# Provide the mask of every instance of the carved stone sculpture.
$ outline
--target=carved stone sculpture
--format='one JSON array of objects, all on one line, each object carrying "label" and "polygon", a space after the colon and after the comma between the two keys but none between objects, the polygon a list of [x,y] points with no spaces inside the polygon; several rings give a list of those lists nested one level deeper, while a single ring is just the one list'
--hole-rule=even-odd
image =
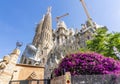
[{"label": "carved stone sculpture", "polygon": [[10,57],[11,56],[8,55],[4,56],[2,61],[0,63],[0,69],[4,69],[9,62],[10,58]]}]

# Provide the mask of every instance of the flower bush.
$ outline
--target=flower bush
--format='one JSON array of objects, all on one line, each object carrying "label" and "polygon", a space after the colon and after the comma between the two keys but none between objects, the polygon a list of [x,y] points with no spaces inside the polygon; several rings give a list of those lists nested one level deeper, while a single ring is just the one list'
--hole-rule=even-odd
[{"label": "flower bush", "polygon": [[110,74],[120,74],[120,62],[117,60],[112,59],[114,58],[110,58],[100,55],[102,54],[94,53],[78,53],[74,54],[71,54],[66,56],[61,62],[58,67],[58,69],[57,67],[54,71],[55,76],[59,76],[61,75],[63,70],[67,71],[65,72],[69,71],[71,74],[71,75],[75,76],[76,75],[95,75]]}]

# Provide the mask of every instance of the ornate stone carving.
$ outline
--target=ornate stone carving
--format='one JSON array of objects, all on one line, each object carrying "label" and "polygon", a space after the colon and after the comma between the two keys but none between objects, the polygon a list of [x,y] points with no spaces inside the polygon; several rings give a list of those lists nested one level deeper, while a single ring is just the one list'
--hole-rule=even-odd
[{"label": "ornate stone carving", "polygon": [[38,79],[37,74],[34,72],[33,71],[27,79],[29,80]]},{"label": "ornate stone carving", "polygon": [[10,58],[10,57],[11,56],[8,55],[4,56],[2,61],[0,63],[0,69],[4,69],[9,62]]},{"label": "ornate stone carving", "polygon": [[13,54],[20,55],[20,51],[17,47],[16,50],[15,48],[11,54]]}]

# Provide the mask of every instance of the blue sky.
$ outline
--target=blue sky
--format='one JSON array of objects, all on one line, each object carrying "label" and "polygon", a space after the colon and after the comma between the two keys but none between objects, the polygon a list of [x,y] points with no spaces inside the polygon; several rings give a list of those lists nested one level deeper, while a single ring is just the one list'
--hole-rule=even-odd
[{"label": "blue sky", "polygon": [[[69,13],[70,15],[63,18],[62,20],[64,20],[68,27],[71,28],[71,27],[80,29],[81,28],[80,25],[84,23],[86,20],[87,19],[85,13],[81,4],[79,0],[1,0],[0,3],[0,58],[1,58],[5,55],[10,53],[15,47],[16,40],[17,41],[21,41],[23,42],[23,46],[21,47],[21,51],[22,53],[24,49],[26,45],[26,44],[31,43],[35,32],[36,25],[41,19],[43,15],[44,13],[45,15],[48,6],[52,6],[52,13],[53,27],[55,30],[56,26],[55,17],[66,13]],[[85,0],[89,12],[93,20],[94,21],[98,24],[107,26],[110,32],[111,31],[115,31],[120,32],[120,8],[120,0]]]}]

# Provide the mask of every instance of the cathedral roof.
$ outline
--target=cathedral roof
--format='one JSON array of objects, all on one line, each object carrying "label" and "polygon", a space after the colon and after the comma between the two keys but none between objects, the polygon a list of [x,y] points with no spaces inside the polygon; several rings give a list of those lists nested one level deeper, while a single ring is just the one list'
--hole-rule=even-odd
[{"label": "cathedral roof", "polygon": [[73,28],[70,28],[69,30],[69,34],[74,35],[74,33],[75,33]]},{"label": "cathedral roof", "polygon": [[33,51],[35,51],[36,53],[37,49],[34,45],[30,44],[28,44],[27,47]]},{"label": "cathedral roof", "polygon": [[57,24],[57,30],[62,27],[62,29],[63,27],[66,31],[67,27],[64,21],[59,21]]}]

